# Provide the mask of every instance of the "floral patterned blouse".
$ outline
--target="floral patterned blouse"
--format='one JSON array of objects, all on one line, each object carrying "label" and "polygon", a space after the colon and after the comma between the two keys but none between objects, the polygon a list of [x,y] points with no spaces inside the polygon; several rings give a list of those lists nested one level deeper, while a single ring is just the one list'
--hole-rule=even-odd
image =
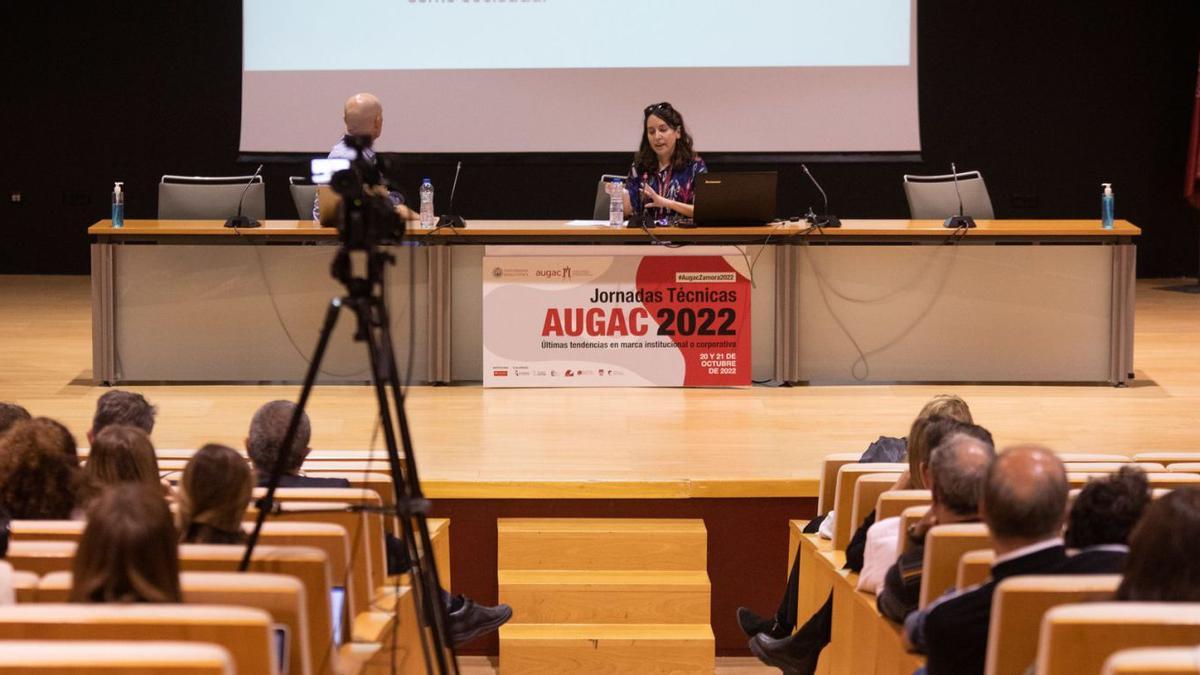
[{"label": "floral patterned blouse", "polygon": [[[657,172],[641,172],[636,165],[632,166],[626,184],[629,202],[634,213],[642,212],[643,199],[641,192],[643,181],[662,197],[679,202],[691,204],[694,200],[694,181],[696,176],[707,172],[706,163],[697,155],[685,169],[676,169],[670,166]],[[650,208],[645,211],[657,222],[664,222],[676,213],[666,208]]]}]

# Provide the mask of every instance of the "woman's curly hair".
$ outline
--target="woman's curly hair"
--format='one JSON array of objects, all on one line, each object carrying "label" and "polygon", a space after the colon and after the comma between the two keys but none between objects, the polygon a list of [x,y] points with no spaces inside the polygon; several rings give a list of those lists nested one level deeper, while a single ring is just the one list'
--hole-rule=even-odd
[{"label": "woman's curly hair", "polygon": [[75,455],[75,441],[62,425],[46,418],[35,418],[27,421],[19,422],[0,438],[0,502],[14,519],[68,519],[81,501],[89,492]]}]

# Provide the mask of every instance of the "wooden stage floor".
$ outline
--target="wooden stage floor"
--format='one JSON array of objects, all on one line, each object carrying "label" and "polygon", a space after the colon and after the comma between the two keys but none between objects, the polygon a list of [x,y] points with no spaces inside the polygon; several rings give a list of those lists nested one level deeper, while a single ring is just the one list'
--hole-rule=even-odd
[{"label": "wooden stage floor", "polygon": [[[708,570],[712,585],[712,621],[718,656],[746,656],[746,642],[733,617],[739,604],[767,613],[774,611],[787,569],[787,520],[814,516],[819,461],[827,453],[860,451],[881,434],[901,436],[925,401],[937,393],[958,393],[970,403],[977,421],[990,429],[1000,445],[1037,441],[1060,451],[1122,453],[1200,449],[1200,296],[1163,290],[1182,281],[1147,280],[1138,283],[1135,352],[1136,381],[1127,389],[1104,386],[838,386],[730,389],[651,389],[485,390],[477,385],[411,388],[408,407],[422,479],[437,516],[451,518],[453,590],[490,605],[497,601],[496,519],[507,517],[668,517],[704,519],[708,535]],[[90,290],[87,277],[0,276],[0,400],[17,401],[35,413],[61,419],[82,443],[97,397],[106,390],[91,385]],[[296,398],[298,386],[134,386],[160,408],[153,439],[159,448],[195,448],[208,441],[241,446],[253,411],[266,400]],[[369,447],[376,417],[372,390],[360,385],[319,387],[310,403],[315,449]],[[490,636],[467,653],[497,654],[496,636]],[[727,672],[754,672],[747,661],[732,661]]]},{"label": "wooden stage floor", "polygon": [[[813,496],[821,456],[860,450],[881,434],[903,436],[913,415],[931,395],[949,391],[963,396],[1000,445],[1038,441],[1060,451],[1131,453],[1141,451],[1200,450],[1200,296],[1162,290],[1180,280],[1143,280],[1138,283],[1135,352],[1136,381],[1129,389],[1100,386],[838,386],[731,389],[652,389],[486,390],[477,385],[411,388],[408,407],[422,476],[432,497],[769,497]],[[90,285],[87,277],[0,276],[0,399],[20,402],[34,413],[63,420],[82,441],[96,398],[106,389],[90,385]],[[160,408],[154,438],[158,447],[195,447],[210,441],[240,446],[255,407],[270,399],[296,397],[297,386],[135,386]],[[375,422],[372,391],[364,386],[320,386],[311,402],[314,448],[368,447]]]}]

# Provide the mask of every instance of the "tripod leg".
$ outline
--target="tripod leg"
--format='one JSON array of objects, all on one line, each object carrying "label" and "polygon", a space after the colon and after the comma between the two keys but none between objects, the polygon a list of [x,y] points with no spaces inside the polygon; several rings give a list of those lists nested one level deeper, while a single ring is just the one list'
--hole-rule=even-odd
[{"label": "tripod leg", "polygon": [[[354,307],[359,314],[360,325],[370,325],[368,344],[373,386],[376,394],[384,437],[393,478],[393,486],[402,533],[411,566],[409,571],[419,612],[429,620],[431,645],[422,640],[427,666],[437,665],[438,673],[457,673],[457,663],[449,643],[445,608],[441,604],[436,567],[430,563],[432,556],[423,507],[413,496],[410,481],[403,480],[407,473],[401,462],[388,395],[389,385],[393,392],[400,390],[388,325],[388,316],[383,302],[379,298],[358,299]],[[396,399],[397,416],[400,421],[408,469],[412,467],[411,443],[401,400]],[[414,518],[418,523],[422,537],[420,550],[412,524]]]},{"label": "tripod leg", "polygon": [[327,310],[321,330],[316,349],[310,361],[298,402],[293,412],[267,486],[267,492],[258,504],[258,512],[254,528],[248,536],[245,552],[239,566],[239,571],[247,571],[264,522],[274,503],[274,495],[283,472],[290,459],[291,447],[294,440],[309,397],[313,388],[330,339],[334,330],[339,312],[343,305],[343,299],[334,298]]}]

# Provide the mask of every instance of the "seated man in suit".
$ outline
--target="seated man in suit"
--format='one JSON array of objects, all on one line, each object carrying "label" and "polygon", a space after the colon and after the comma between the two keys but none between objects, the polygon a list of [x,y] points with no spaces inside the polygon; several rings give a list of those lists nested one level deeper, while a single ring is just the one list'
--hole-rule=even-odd
[{"label": "seated man in suit", "polygon": [[928,655],[926,670],[929,675],[947,674],[968,675],[984,673],[992,599],[997,584],[1008,577],[1026,574],[1114,573],[1117,569],[1104,569],[1093,560],[1076,566],[1068,555],[1061,536],[1066,510],[1068,487],[1064,466],[1051,450],[1036,446],[1016,446],[1001,453],[988,469],[979,506],[996,555],[990,579],[982,585],[949,593],[922,610],[910,614],[905,622],[905,637],[912,646]]},{"label": "seated man in suit", "polygon": [[[252,419],[246,446],[255,470],[257,484],[262,487],[267,485],[282,447],[287,428],[296,407],[291,401],[275,400],[261,406]],[[441,589],[441,596],[448,618],[447,626],[451,645],[457,648],[497,629],[512,617],[512,609],[507,605],[483,606],[462,595],[453,595]],[[310,450],[311,424],[307,413],[302,413],[295,437],[278,487],[329,488],[351,487],[349,481],[342,478],[318,478],[300,475],[301,467]],[[386,541],[388,574],[399,574],[408,570],[408,556],[403,542],[392,535],[385,533]]]}]

